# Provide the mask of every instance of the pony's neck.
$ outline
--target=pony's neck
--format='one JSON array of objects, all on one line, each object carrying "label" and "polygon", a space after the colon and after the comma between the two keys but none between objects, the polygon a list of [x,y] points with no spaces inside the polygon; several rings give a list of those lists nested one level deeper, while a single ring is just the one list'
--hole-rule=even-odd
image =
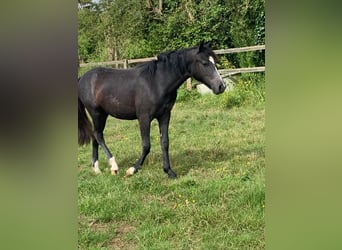
[{"label": "pony's neck", "polygon": [[166,87],[165,90],[168,93],[172,93],[176,92],[183,82],[190,77],[191,77],[191,74],[189,68],[190,61],[189,58],[191,52],[189,50],[185,50],[181,53],[176,51],[167,55],[167,60],[163,61],[163,62],[168,69],[167,74],[168,81],[162,85]]}]

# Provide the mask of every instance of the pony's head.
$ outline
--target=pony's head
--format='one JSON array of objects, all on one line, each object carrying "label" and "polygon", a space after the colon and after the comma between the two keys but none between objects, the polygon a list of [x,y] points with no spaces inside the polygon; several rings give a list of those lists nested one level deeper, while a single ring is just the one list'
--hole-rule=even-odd
[{"label": "pony's head", "polygon": [[202,41],[199,46],[195,48],[195,53],[192,55],[194,56],[190,66],[191,75],[197,80],[203,83],[211,89],[215,94],[219,94],[224,92],[226,86],[216,67],[215,62],[216,57],[214,53],[208,44],[204,44]]}]

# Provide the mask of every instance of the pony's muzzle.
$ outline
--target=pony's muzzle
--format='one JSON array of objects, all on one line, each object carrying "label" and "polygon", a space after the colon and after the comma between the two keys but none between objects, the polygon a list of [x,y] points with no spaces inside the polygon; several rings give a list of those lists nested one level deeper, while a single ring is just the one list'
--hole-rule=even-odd
[{"label": "pony's muzzle", "polygon": [[217,85],[216,84],[215,88],[212,89],[214,93],[215,94],[217,95],[223,93],[225,91],[226,87],[225,83],[222,81]]},{"label": "pony's muzzle", "polygon": [[219,86],[219,93],[223,93],[225,91],[226,87],[226,86],[223,81]]}]

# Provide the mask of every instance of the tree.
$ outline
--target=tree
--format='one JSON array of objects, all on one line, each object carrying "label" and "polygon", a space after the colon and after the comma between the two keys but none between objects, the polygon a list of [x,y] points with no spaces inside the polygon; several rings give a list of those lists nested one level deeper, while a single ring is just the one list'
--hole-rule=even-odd
[{"label": "tree", "polygon": [[[252,1],[248,0],[231,0],[232,7],[229,14],[230,20],[229,18],[230,33],[233,47],[241,47],[265,43],[265,0],[256,0]],[[253,66],[258,65],[264,65],[264,59],[265,55],[264,52],[260,53],[256,52],[249,52],[245,53],[239,53],[237,56],[239,62],[238,66],[243,67]]]},{"label": "tree", "polygon": [[[196,45],[202,40],[211,41],[214,48],[240,47],[265,43],[265,0],[153,0],[100,0],[97,4],[87,0],[79,0],[79,24],[79,55],[85,60],[108,60],[124,58],[133,58],[153,56],[163,51]],[[237,67],[264,65],[264,53],[252,52],[226,56]]]},{"label": "tree", "polygon": [[97,56],[98,45],[101,40],[101,36],[99,36],[99,32],[98,28],[99,24],[98,19],[99,11],[96,4],[89,5],[89,1],[82,0],[81,6],[79,0],[78,21],[78,51],[79,59],[82,63],[82,61],[94,60]]}]

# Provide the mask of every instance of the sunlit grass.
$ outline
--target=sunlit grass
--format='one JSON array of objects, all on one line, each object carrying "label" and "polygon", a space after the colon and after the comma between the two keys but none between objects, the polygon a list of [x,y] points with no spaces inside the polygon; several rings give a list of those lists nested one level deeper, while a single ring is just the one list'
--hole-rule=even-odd
[{"label": "sunlit grass", "polygon": [[152,122],[151,139],[152,148],[142,170],[132,177],[124,178],[125,171],[134,164],[141,151],[141,143],[137,121],[125,121],[109,118],[105,132],[106,141],[117,160],[120,170],[118,176],[111,176],[108,171],[109,167],[102,151],[100,149],[100,167],[103,171],[102,175],[96,176],[90,167],[91,155],[91,146],[79,147],[79,179],[78,183],[80,220],[79,225],[79,248],[84,249],[239,249],[261,249],[265,247],[264,233],[265,185],[265,111],[263,106],[255,107],[241,107],[228,110],[222,108],[217,96],[197,97],[189,101],[177,102],[173,111],[170,126],[170,157],[172,168],[178,175],[177,180],[169,180],[162,169],[161,150],[159,144],[159,135],[157,122]]}]

